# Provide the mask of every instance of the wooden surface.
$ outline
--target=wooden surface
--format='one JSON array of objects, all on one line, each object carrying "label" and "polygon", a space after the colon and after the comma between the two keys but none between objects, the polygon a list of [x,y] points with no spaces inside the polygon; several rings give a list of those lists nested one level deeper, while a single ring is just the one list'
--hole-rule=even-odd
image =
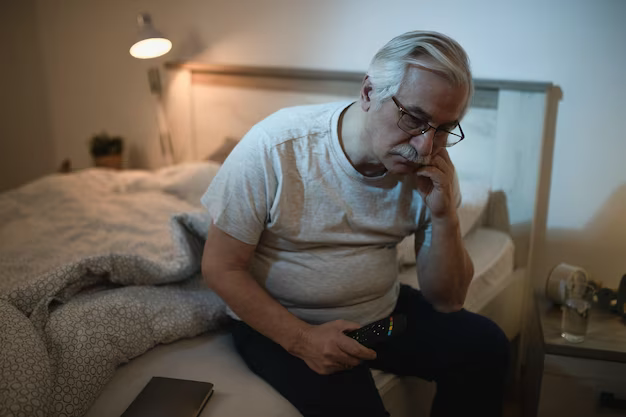
[{"label": "wooden surface", "polygon": [[561,337],[561,308],[554,306],[548,306],[540,315],[543,334],[545,352],[550,354],[626,363],[626,323],[618,316],[592,308],[586,339],[581,343],[570,343]]},{"label": "wooden surface", "polygon": [[[315,69],[273,67],[252,67],[229,65],[219,65],[188,61],[171,61],[164,64],[167,69],[185,69],[194,73],[217,74],[222,74],[242,76],[264,76],[282,78],[290,78],[324,80],[354,81],[360,83],[363,79],[365,73],[361,72],[339,71]],[[552,83],[546,82],[515,81],[507,80],[479,79],[474,79],[475,89],[484,89],[517,90],[525,91],[544,92],[553,87]]]}]

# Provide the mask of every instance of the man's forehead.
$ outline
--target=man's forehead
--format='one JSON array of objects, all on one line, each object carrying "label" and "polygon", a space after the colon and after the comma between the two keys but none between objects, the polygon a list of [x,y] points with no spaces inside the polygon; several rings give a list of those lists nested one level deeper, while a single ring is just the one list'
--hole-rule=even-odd
[{"label": "man's forehead", "polygon": [[430,120],[432,119],[432,115],[418,105],[410,104],[405,106],[405,109],[411,113],[412,114],[426,120]]},{"label": "man's forehead", "polygon": [[408,112],[417,117],[431,121],[436,117],[444,117],[439,122],[443,124],[455,122],[460,117],[468,97],[468,86],[456,86],[448,79],[436,71],[426,69],[421,66],[411,65],[408,70],[398,92],[401,99],[401,103]]},{"label": "man's forehead", "polygon": [[[422,107],[418,104],[413,104],[407,103],[406,105],[403,101],[402,106],[412,115],[420,119],[431,122],[435,122],[442,125],[457,124],[460,120],[460,110],[456,109],[452,109],[444,114],[437,112],[438,117],[444,117],[440,120],[435,120],[435,116]],[[420,102],[416,99],[415,101]]]}]

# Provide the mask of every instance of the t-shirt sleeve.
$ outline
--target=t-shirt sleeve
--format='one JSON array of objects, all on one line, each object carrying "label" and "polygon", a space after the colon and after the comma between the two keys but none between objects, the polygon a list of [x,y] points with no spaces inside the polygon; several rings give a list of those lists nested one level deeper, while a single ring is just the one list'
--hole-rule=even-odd
[{"label": "t-shirt sleeve", "polygon": [[276,191],[276,181],[265,139],[267,135],[262,129],[255,127],[248,132],[237,145],[226,159],[201,199],[201,203],[208,211],[213,223],[221,230],[234,238],[251,245],[257,244],[268,220],[268,216]]},{"label": "t-shirt sleeve", "polygon": [[[420,213],[420,219],[418,219],[418,227],[415,236],[415,241],[416,253],[423,247],[430,247],[432,239],[432,224],[430,211],[424,206],[423,213]],[[460,207],[462,200],[458,176],[455,171],[453,183],[453,198],[457,208]]]}]

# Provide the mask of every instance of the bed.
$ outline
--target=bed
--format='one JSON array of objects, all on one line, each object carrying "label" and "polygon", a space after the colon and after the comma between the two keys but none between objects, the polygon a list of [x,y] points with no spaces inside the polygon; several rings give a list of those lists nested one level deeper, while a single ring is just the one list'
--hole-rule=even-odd
[{"label": "bed", "polygon": [[[160,346],[119,368],[86,415],[92,417],[120,415],[126,407],[152,376],[164,376],[213,382],[217,388],[205,409],[206,416],[299,416],[298,412],[266,383],[250,372],[235,350],[227,330],[203,335],[193,339]],[[467,309],[490,317],[498,322],[510,339],[514,339],[520,332],[523,285],[523,274],[513,272],[514,245],[509,235],[485,226],[481,223],[467,234],[464,240],[467,248],[475,264],[476,271],[466,303]],[[435,391],[434,384],[415,378],[404,378],[374,370],[374,377],[387,409],[393,416],[429,415],[430,403]],[[404,283],[417,287],[415,266],[406,265],[399,257],[399,279]]]},{"label": "bed", "polygon": [[[203,159],[219,159],[257,121],[280,107],[355,97],[362,74],[309,70],[220,67],[174,62],[169,67],[167,108],[178,164],[152,172],[90,169],[67,175],[52,175],[0,196],[0,350],[0,409],[16,415],[89,416],[120,415],[152,376],[165,376],[213,382],[216,391],[202,414],[214,416],[296,416],[298,411],[247,369],[232,347],[222,301],[203,284],[199,269],[203,241],[210,221],[198,201],[220,164]],[[546,202],[538,185],[549,170],[544,158],[553,98],[550,84],[476,81],[477,93],[463,127],[474,142],[450,153],[461,179],[463,238],[475,264],[475,275],[465,307],[496,320],[511,340],[519,340],[522,333],[533,242],[541,231]],[[375,372],[377,386],[390,413],[400,416],[428,411],[433,386],[420,380]],[[411,285],[418,284],[409,239],[398,245],[399,279]]]}]

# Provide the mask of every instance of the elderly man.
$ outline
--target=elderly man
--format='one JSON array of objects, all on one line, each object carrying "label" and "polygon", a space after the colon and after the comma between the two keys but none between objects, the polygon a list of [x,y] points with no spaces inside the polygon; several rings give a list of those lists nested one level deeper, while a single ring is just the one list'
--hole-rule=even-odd
[{"label": "elderly man", "polygon": [[[363,81],[358,101],[283,109],[254,126],[231,153],[202,199],[212,218],[202,264],[205,281],[225,300],[236,323],[233,329],[234,344],[249,367],[290,401],[305,416],[388,416],[372,379],[370,368],[437,381],[437,394],[432,407],[432,416],[479,415],[483,417],[500,415],[508,357],[508,340],[493,322],[462,309],[474,267],[462,243],[456,209],[461,200],[454,168],[446,148],[465,138],[459,123],[468,107],[473,89],[468,57],[457,42],[439,33],[415,31],[394,38],[375,55]],[[344,334],[393,313],[406,315],[406,331],[371,350]],[[420,292],[397,281],[396,244],[414,232]]]}]

